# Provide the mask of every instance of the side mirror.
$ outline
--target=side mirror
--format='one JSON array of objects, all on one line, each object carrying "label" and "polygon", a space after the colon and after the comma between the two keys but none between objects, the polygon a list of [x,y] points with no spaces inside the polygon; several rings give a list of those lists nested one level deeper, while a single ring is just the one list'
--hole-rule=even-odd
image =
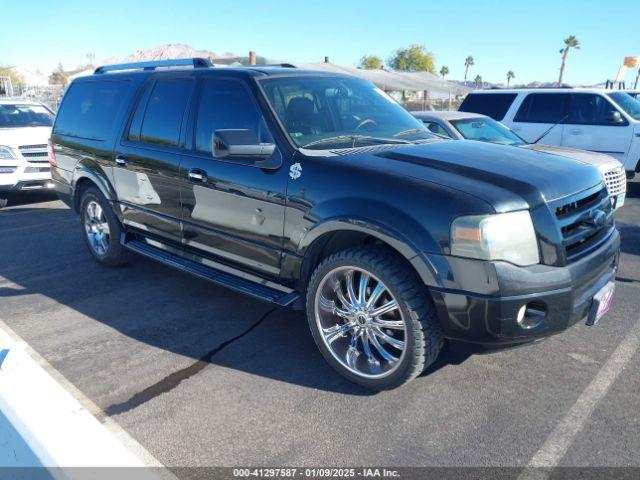
[{"label": "side mirror", "polygon": [[257,160],[264,160],[272,156],[275,150],[275,144],[267,143],[261,143],[253,131],[242,129],[228,129],[226,130],[216,130],[212,135],[212,153],[214,158],[223,159],[230,158],[253,158]]},{"label": "side mirror", "polygon": [[616,124],[620,124],[624,123],[624,120],[622,116],[619,111],[612,111],[609,116],[609,123]]}]

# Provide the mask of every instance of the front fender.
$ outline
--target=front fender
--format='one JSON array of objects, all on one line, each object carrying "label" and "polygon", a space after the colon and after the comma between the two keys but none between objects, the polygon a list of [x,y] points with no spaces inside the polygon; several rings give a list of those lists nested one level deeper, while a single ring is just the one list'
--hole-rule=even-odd
[{"label": "front fender", "polygon": [[315,242],[332,233],[350,231],[364,234],[377,239],[395,250],[411,263],[425,284],[429,286],[442,286],[442,282],[438,279],[437,271],[426,255],[422,254],[417,245],[398,230],[392,226],[383,224],[378,221],[358,217],[353,215],[348,216],[332,217],[314,225],[301,240],[298,246],[298,254],[303,258]]}]

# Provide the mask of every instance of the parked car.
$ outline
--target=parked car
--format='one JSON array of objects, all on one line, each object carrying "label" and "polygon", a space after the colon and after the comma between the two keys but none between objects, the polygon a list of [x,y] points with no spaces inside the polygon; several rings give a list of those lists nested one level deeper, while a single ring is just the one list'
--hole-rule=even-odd
[{"label": "parked car", "polygon": [[369,82],[341,74],[272,67],[213,68],[203,59],[135,63],[98,68],[94,75],[72,81],[59,108],[51,140],[53,178],[61,198],[79,213],[81,234],[93,258],[103,265],[114,266],[126,261],[126,251],[132,251],[264,301],[306,310],[310,331],[325,360],[346,378],[372,389],[394,388],[414,378],[436,359],[446,338],[493,344],[523,343],[560,332],[579,321],[597,322],[611,304],[620,243],[607,190],[596,167],[544,153],[477,142],[456,142],[438,139],[389,96]]},{"label": "parked car", "polygon": [[550,88],[552,89],[504,89],[474,91],[467,96],[459,108],[460,111],[484,114],[503,123],[514,131],[527,142],[534,143],[542,142],[546,144],[593,151],[613,156],[624,165],[628,178],[632,178],[640,169],[640,101],[622,91],[595,89]]},{"label": "parked car", "polygon": [[48,160],[47,143],[50,136],[54,118],[53,112],[47,107],[40,103],[19,99],[0,99],[0,191],[24,191],[39,190],[53,187]]},{"label": "parked car", "polygon": [[639,97],[640,99],[640,90],[625,90],[626,94],[627,93],[634,98],[638,99]]},{"label": "parked car", "polygon": [[525,148],[563,156],[594,165],[599,169],[606,184],[615,209],[621,208],[624,204],[626,192],[626,180],[624,166],[617,160],[609,155],[564,147],[551,146],[535,143],[528,143],[509,128],[497,121],[487,116],[474,113],[450,111],[431,111],[427,112],[414,112],[413,115],[424,123],[429,130],[439,135],[456,140],[475,140]]}]

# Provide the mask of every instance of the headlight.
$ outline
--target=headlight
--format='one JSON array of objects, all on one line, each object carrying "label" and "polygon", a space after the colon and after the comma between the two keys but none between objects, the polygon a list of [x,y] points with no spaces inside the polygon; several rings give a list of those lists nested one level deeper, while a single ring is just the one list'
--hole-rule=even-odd
[{"label": "headlight", "polygon": [[4,146],[0,146],[0,160],[15,159],[16,157],[10,147]]},{"label": "headlight", "polygon": [[488,260],[504,260],[522,266],[537,264],[540,260],[537,239],[529,211],[520,211],[511,213],[475,216],[458,217],[451,225],[451,255]]}]

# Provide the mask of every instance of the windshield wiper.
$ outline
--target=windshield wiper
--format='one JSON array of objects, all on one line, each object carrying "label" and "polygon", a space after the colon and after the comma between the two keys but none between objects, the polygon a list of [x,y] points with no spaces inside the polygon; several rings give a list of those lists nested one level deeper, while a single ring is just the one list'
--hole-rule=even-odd
[{"label": "windshield wiper", "polygon": [[333,142],[348,141],[352,141],[352,147],[355,147],[356,142],[361,141],[372,141],[380,143],[411,144],[410,141],[389,137],[378,137],[363,135],[339,135],[337,136],[329,137],[313,141],[302,146],[301,148],[307,148],[316,145]]}]

